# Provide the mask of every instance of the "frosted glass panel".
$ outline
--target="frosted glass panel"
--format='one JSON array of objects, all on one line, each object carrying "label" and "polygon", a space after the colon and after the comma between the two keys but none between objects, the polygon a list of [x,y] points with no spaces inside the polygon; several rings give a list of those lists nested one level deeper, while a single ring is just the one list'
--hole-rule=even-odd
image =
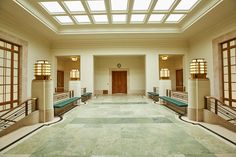
[{"label": "frosted glass panel", "polygon": [[4,47],[4,42],[2,41],[0,41],[0,46],[3,47]]},{"label": "frosted glass panel", "polygon": [[236,66],[231,66],[231,73],[236,73]]},{"label": "frosted glass panel", "polygon": [[0,82],[3,82],[3,76],[0,76]]},{"label": "frosted glass panel", "polygon": [[4,87],[6,87],[5,90],[6,88],[6,93],[10,93],[11,87],[12,86],[8,85]]},{"label": "frosted glass panel", "polygon": [[18,103],[13,103],[13,107],[17,107]]},{"label": "frosted glass panel", "polygon": [[18,76],[18,69],[14,69],[14,76]]},{"label": "frosted glass panel", "polygon": [[18,94],[17,93],[13,93],[13,99],[16,100],[17,100]]},{"label": "frosted glass panel", "polygon": [[[232,83],[231,86],[232,90],[235,91],[236,91],[236,83]],[[236,97],[235,98],[236,100]]]},{"label": "frosted glass panel", "polygon": [[236,63],[236,57],[231,57],[231,65],[235,65]]},{"label": "frosted glass panel", "polygon": [[3,92],[3,87],[4,86],[0,85],[0,94],[4,93]]},{"label": "frosted glass panel", "polygon": [[3,109],[3,106],[0,106],[0,111],[4,110]]},{"label": "frosted glass panel", "polygon": [[13,92],[17,92],[18,88],[18,87],[19,86],[15,85],[14,84],[13,89],[14,87]]},{"label": "frosted glass panel", "polygon": [[7,59],[11,59],[11,53],[12,52],[8,51],[7,51],[6,55],[7,53],[6,57]]},{"label": "frosted glass panel", "polygon": [[232,92],[232,98],[236,100],[236,92]]},{"label": "frosted glass panel", "polygon": [[0,58],[3,58],[4,54],[4,50],[0,49]]},{"label": "frosted glass panel", "polygon": [[226,50],[224,51],[223,52],[223,58],[227,58],[227,50]]},{"label": "frosted glass panel", "polygon": [[229,102],[228,101],[224,101],[225,104],[228,105],[229,105]]},{"label": "frosted glass panel", "polygon": [[6,76],[11,76],[11,69],[10,68],[6,68]]},{"label": "frosted glass panel", "polygon": [[231,82],[236,82],[236,74],[231,74]]},{"label": "frosted glass panel", "polygon": [[9,77],[5,77],[6,79],[6,84],[10,84],[11,78]]},{"label": "frosted glass panel", "polygon": [[224,90],[228,90],[228,83],[224,83]]},{"label": "frosted glass panel", "polygon": [[10,69],[11,65],[11,60],[5,60],[6,62],[6,67],[9,67]]},{"label": "frosted glass panel", "polygon": [[228,91],[224,91],[224,98],[229,98],[229,92]]},{"label": "frosted glass panel", "polygon": [[8,43],[7,42],[6,46],[8,49],[12,49],[11,48],[12,45]]},{"label": "frosted glass panel", "polygon": [[0,94],[0,103],[3,102],[3,96],[4,95]]},{"label": "frosted glass panel", "polygon": [[228,74],[228,67],[224,67],[224,74]]},{"label": "frosted glass panel", "polygon": [[224,75],[224,82],[228,82],[228,75]]},{"label": "frosted glass panel", "polygon": [[14,50],[17,51],[19,51],[19,47],[18,46],[14,46]]},{"label": "frosted glass panel", "polygon": [[6,109],[10,109],[10,104],[8,104],[4,107],[6,107]]},{"label": "frosted glass panel", "polygon": [[235,48],[231,49],[230,50],[230,55],[231,57],[236,56],[235,53]]},{"label": "frosted glass panel", "polygon": [[14,68],[18,68],[18,61],[14,61]]},{"label": "frosted glass panel", "polygon": [[223,60],[223,64],[224,66],[228,65],[228,61],[227,58]]},{"label": "frosted glass panel", "polygon": [[232,102],[232,107],[236,107],[236,102]]},{"label": "frosted glass panel", "polygon": [[232,46],[236,45],[236,40],[234,40],[230,42],[230,46]]},{"label": "frosted glass panel", "polygon": [[18,58],[18,54],[16,53],[14,53],[14,60],[16,60],[17,62]]},{"label": "frosted glass panel", "polygon": [[14,77],[14,84],[18,84],[18,77]]},{"label": "frosted glass panel", "polygon": [[0,66],[3,66],[3,58],[0,58]]},{"label": "frosted glass panel", "polygon": [[6,94],[6,101],[10,101],[10,94]]},{"label": "frosted glass panel", "polygon": [[222,49],[227,48],[227,43],[225,43],[221,46],[224,48]]}]

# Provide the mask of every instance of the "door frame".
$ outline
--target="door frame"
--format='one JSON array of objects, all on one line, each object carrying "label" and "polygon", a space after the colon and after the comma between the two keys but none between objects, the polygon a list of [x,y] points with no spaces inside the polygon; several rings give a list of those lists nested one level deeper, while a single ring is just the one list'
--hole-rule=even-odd
[{"label": "door frame", "polygon": [[115,71],[126,71],[127,73],[127,94],[131,93],[130,92],[129,88],[130,90],[130,78],[129,69],[127,68],[110,68],[109,71],[109,89],[108,94],[112,94],[112,72]]}]

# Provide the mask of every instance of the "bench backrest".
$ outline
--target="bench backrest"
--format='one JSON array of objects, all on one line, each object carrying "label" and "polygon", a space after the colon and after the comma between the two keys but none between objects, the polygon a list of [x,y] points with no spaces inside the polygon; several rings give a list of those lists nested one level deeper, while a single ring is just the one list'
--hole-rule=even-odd
[{"label": "bench backrest", "polygon": [[58,93],[54,93],[53,98],[53,103],[55,104],[56,103],[70,98],[73,97],[73,91],[66,91],[68,92]]},{"label": "bench backrest", "polygon": [[81,95],[85,94],[86,92],[86,88],[81,88]]},{"label": "bench backrest", "polygon": [[159,93],[159,87],[153,87],[153,92],[155,93]]}]

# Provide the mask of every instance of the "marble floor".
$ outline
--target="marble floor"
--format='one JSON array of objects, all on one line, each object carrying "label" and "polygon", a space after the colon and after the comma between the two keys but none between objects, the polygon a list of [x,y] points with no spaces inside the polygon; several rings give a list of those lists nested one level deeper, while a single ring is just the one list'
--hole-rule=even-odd
[{"label": "marble floor", "polygon": [[64,117],[63,121],[49,127],[45,127],[32,135],[22,140],[11,148],[3,152],[0,156],[7,157],[95,157],[236,157],[236,147],[204,129],[198,126],[183,122],[178,117],[174,112],[159,104],[155,104],[150,100],[141,96],[128,96],[117,95],[115,96],[99,96],[92,99],[85,105],[81,105],[68,112]]}]

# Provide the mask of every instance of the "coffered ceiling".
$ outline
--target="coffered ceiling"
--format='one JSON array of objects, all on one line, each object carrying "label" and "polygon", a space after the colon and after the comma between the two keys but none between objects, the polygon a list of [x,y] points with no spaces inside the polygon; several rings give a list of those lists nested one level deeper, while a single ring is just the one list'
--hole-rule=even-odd
[{"label": "coffered ceiling", "polygon": [[13,1],[23,8],[32,15],[57,34],[95,34],[118,33],[181,33],[185,31],[206,14],[223,1],[224,0],[15,0]]}]

